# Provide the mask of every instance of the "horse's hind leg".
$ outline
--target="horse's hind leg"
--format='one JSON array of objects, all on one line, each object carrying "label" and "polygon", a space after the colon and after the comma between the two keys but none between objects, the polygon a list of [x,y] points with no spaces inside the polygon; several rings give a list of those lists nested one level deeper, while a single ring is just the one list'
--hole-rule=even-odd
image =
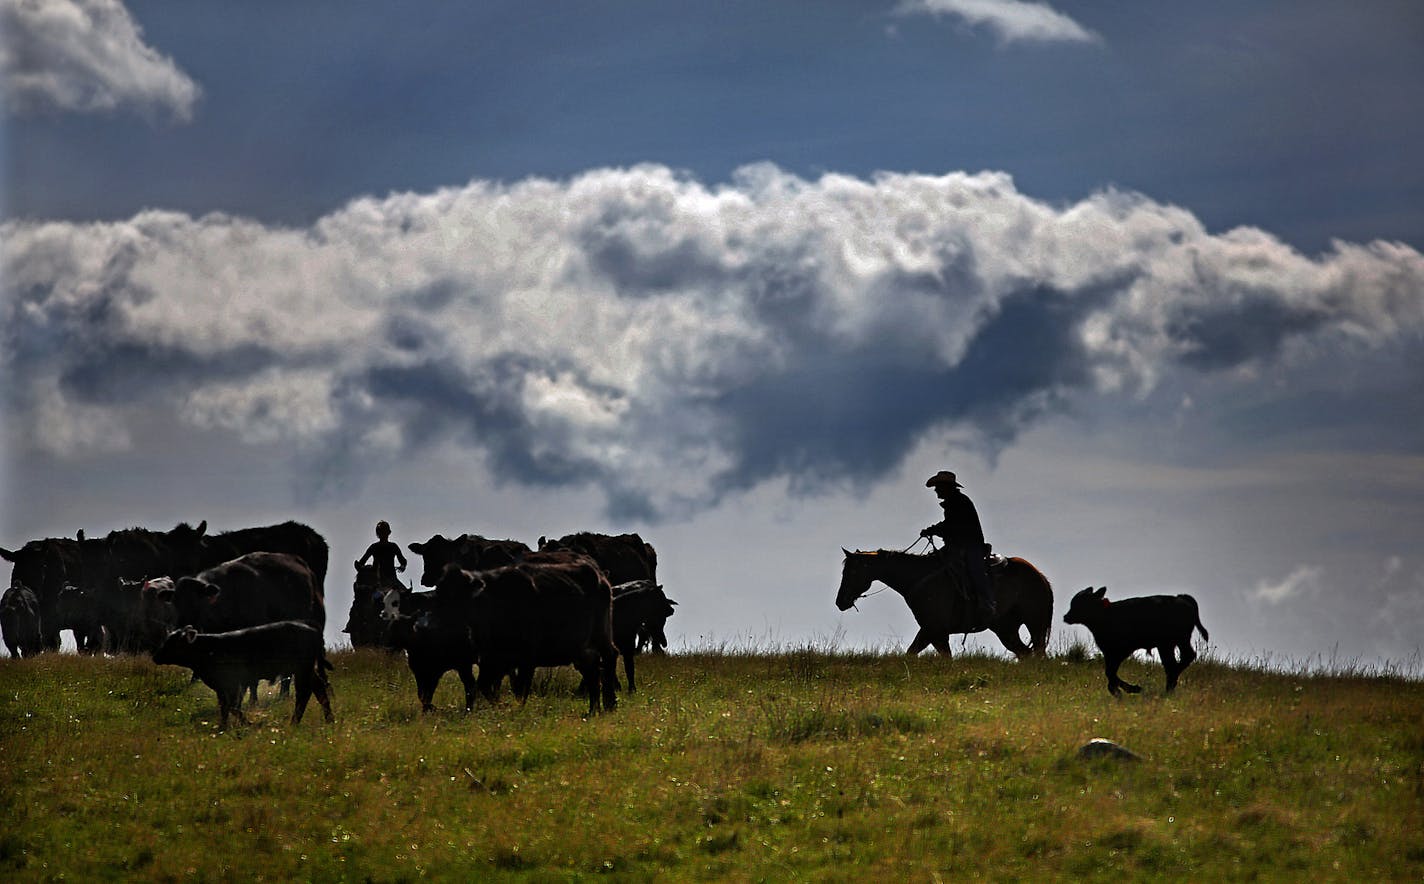
[{"label": "horse's hind leg", "polygon": [[1033,653],[1032,649],[1022,641],[1018,622],[1012,623],[1003,623],[996,626],[992,629],[994,633],[1004,645],[1009,650],[1019,659],[1024,659]]},{"label": "horse's hind leg", "polygon": [[914,638],[905,653],[909,656],[915,656],[921,653],[924,649],[930,645],[931,639],[926,629],[922,627],[917,632]]}]

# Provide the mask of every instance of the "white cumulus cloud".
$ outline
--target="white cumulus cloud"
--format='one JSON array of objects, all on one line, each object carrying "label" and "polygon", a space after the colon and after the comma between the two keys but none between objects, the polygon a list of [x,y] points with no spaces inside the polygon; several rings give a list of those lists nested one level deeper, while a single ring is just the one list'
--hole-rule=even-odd
[{"label": "white cumulus cloud", "polygon": [[1230,377],[1244,368],[1383,346],[1424,331],[1424,256],[1401,244],[1337,244],[1326,254],[1307,257],[1258,229],[1209,234],[1190,212],[1137,195],[1105,190],[1067,206],[1035,201],[998,173],[801,178],[769,165],[750,167],[717,187],[649,165],[592,170],[564,181],[533,179],[359,199],[305,228],[270,227],[244,218],[153,211],[108,223],[14,222],[0,226],[7,406],[34,446],[67,453],[125,445],[128,422],[164,413],[179,424],[341,457],[398,456],[430,443],[467,445],[506,479],[535,485],[594,482],[617,508],[644,515],[687,511],[775,476],[799,486],[884,476],[929,432],[957,432],[1003,447],[1026,425],[1079,395],[1141,394],[1173,372]]},{"label": "white cumulus cloud", "polygon": [[957,19],[970,26],[986,28],[1004,43],[1023,42],[1075,42],[1082,43],[1099,41],[1098,35],[1047,4],[1025,0],[902,0],[895,10],[899,16],[919,15],[946,16]]},{"label": "white cumulus cloud", "polygon": [[201,88],[171,60],[143,41],[143,32],[120,0],[0,0],[0,79],[7,105],[20,113],[51,109],[74,112],[110,111],[129,106],[147,112],[161,109],[180,121],[190,119]]}]

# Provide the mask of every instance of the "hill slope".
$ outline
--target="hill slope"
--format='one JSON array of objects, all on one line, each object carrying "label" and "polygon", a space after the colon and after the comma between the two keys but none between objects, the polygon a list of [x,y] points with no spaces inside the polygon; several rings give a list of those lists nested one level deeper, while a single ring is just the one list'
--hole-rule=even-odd
[{"label": "hill slope", "polygon": [[[0,834],[0,875],[8,879],[225,877],[293,879],[534,876],[560,880],[614,872],[619,879],[848,879],[873,874],[912,879],[979,874],[1011,878],[1156,876],[1420,879],[1424,866],[1424,684],[1391,678],[1291,676],[1205,663],[1189,669],[1176,696],[1162,699],[1160,666],[1129,661],[1123,674],[1146,685],[1146,693],[1119,701],[1108,696],[1098,663],[839,655],[809,650],[774,654],[696,654],[639,659],[639,690],[610,714],[583,720],[572,670],[541,676],[533,699],[459,713],[459,682],[447,675],[433,715],[421,717],[404,660],[372,652],[335,652],[335,725],[311,713],[300,727],[289,726],[290,702],[267,688],[247,727],[217,734],[215,696],[181,670],[138,660],[52,655],[0,664],[0,798],[10,820]],[[1079,760],[1075,750],[1093,736],[1113,739],[1144,756],[1139,764]]]}]

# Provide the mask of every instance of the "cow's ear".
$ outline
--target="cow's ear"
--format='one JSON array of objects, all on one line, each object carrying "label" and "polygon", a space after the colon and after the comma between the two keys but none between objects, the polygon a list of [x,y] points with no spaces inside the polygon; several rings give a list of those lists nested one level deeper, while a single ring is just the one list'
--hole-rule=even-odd
[{"label": "cow's ear", "polygon": [[84,529],[80,528],[76,534],[76,539],[80,542],[85,541],[86,537]]},{"label": "cow's ear", "polygon": [[158,599],[163,602],[171,603],[176,593],[175,588],[171,586],[157,590],[155,594]]},{"label": "cow's ear", "polygon": [[1103,586],[1098,589],[1095,594],[1099,598],[1104,597],[1107,591],[1107,587]]},{"label": "cow's ear", "polygon": [[1,548],[0,549],[0,558],[7,560],[5,561],[15,562],[18,553]]},{"label": "cow's ear", "polygon": [[202,583],[203,591],[204,595],[210,600],[215,599],[218,594],[220,593],[221,589],[218,585],[210,583]]},{"label": "cow's ear", "polygon": [[195,535],[200,537],[206,534],[207,526],[206,520],[202,520],[196,528],[194,529]]},{"label": "cow's ear", "polygon": [[188,625],[183,630],[183,635],[187,642],[191,643],[195,642],[198,633],[195,627]]},{"label": "cow's ear", "polygon": [[407,545],[408,550],[419,555],[424,555],[425,545],[419,542],[412,542]]}]

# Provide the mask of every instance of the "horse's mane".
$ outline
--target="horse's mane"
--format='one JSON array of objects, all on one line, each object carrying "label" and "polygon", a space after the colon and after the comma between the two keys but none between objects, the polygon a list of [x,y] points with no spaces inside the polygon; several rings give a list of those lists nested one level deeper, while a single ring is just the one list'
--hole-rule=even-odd
[{"label": "horse's mane", "polygon": [[923,558],[931,554],[929,553],[912,553],[905,550],[882,549],[872,550],[855,550],[851,555],[882,556],[888,558]]}]

